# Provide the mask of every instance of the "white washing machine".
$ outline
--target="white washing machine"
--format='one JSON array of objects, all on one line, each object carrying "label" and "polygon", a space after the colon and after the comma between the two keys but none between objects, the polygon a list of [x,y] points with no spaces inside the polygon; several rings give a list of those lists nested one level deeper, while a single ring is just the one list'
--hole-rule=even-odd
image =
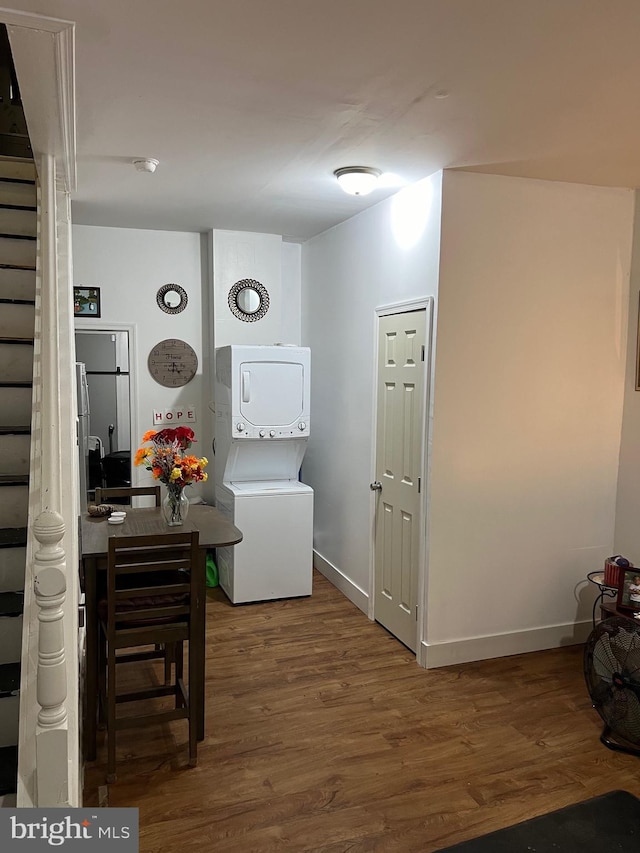
[{"label": "white washing machine", "polygon": [[233,604],[312,595],[313,489],[297,480],[274,480],[267,481],[225,482],[216,488],[216,507],[243,532],[243,541],[231,548],[218,548],[216,552],[220,584]]}]

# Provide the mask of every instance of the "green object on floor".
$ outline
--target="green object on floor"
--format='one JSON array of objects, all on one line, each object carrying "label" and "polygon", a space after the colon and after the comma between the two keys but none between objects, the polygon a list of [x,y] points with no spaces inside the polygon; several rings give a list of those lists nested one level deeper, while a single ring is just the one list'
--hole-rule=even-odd
[{"label": "green object on floor", "polygon": [[206,561],[206,583],[207,587],[217,587],[219,584],[218,570],[211,552],[207,552]]}]

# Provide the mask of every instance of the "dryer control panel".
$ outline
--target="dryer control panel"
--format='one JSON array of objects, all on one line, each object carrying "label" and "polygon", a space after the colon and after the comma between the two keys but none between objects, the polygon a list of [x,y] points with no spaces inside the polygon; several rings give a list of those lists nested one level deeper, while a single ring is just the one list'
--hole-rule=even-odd
[{"label": "dryer control panel", "polygon": [[232,437],[237,439],[244,438],[254,439],[258,438],[266,441],[273,440],[310,437],[310,425],[308,421],[299,421],[285,427],[278,427],[266,428],[261,426],[257,426],[239,418],[232,418]]}]

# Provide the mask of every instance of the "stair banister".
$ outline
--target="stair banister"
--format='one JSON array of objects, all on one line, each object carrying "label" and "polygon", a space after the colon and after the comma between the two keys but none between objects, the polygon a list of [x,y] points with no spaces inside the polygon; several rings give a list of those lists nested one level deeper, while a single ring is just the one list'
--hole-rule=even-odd
[{"label": "stair banister", "polygon": [[[40,546],[34,558],[35,575],[34,590],[36,604],[39,608],[38,627],[37,701],[40,706],[37,722],[36,747],[37,795],[39,805],[60,805],[60,799],[68,800],[67,757],[68,749],[66,667],[63,623],[66,586],[66,569],[65,554],[62,544],[65,529],[62,517],[58,512],[44,511],[38,517],[34,525],[34,534]],[[53,767],[61,768],[59,773],[51,773]]]},{"label": "stair banister", "polygon": [[18,806],[81,806],[78,687],[78,578],[69,568],[78,565],[77,514],[77,455],[75,431],[73,316],[71,294],[69,195],[57,190],[55,157],[43,154],[37,165],[40,184],[34,361],[32,442],[23,639],[19,755]]}]

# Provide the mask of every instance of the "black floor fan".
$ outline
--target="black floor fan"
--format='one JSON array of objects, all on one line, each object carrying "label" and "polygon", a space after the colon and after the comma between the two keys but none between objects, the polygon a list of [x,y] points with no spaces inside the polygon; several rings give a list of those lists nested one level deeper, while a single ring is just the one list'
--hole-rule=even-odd
[{"label": "black floor fan", "polygon": [[630,620],[613,616],[601,622],[594,628],[587,641],[584,654],[584,674],[592,702],[605,724],[599,740],[610,749],[640,756],[640,624],[636,625]]}]

